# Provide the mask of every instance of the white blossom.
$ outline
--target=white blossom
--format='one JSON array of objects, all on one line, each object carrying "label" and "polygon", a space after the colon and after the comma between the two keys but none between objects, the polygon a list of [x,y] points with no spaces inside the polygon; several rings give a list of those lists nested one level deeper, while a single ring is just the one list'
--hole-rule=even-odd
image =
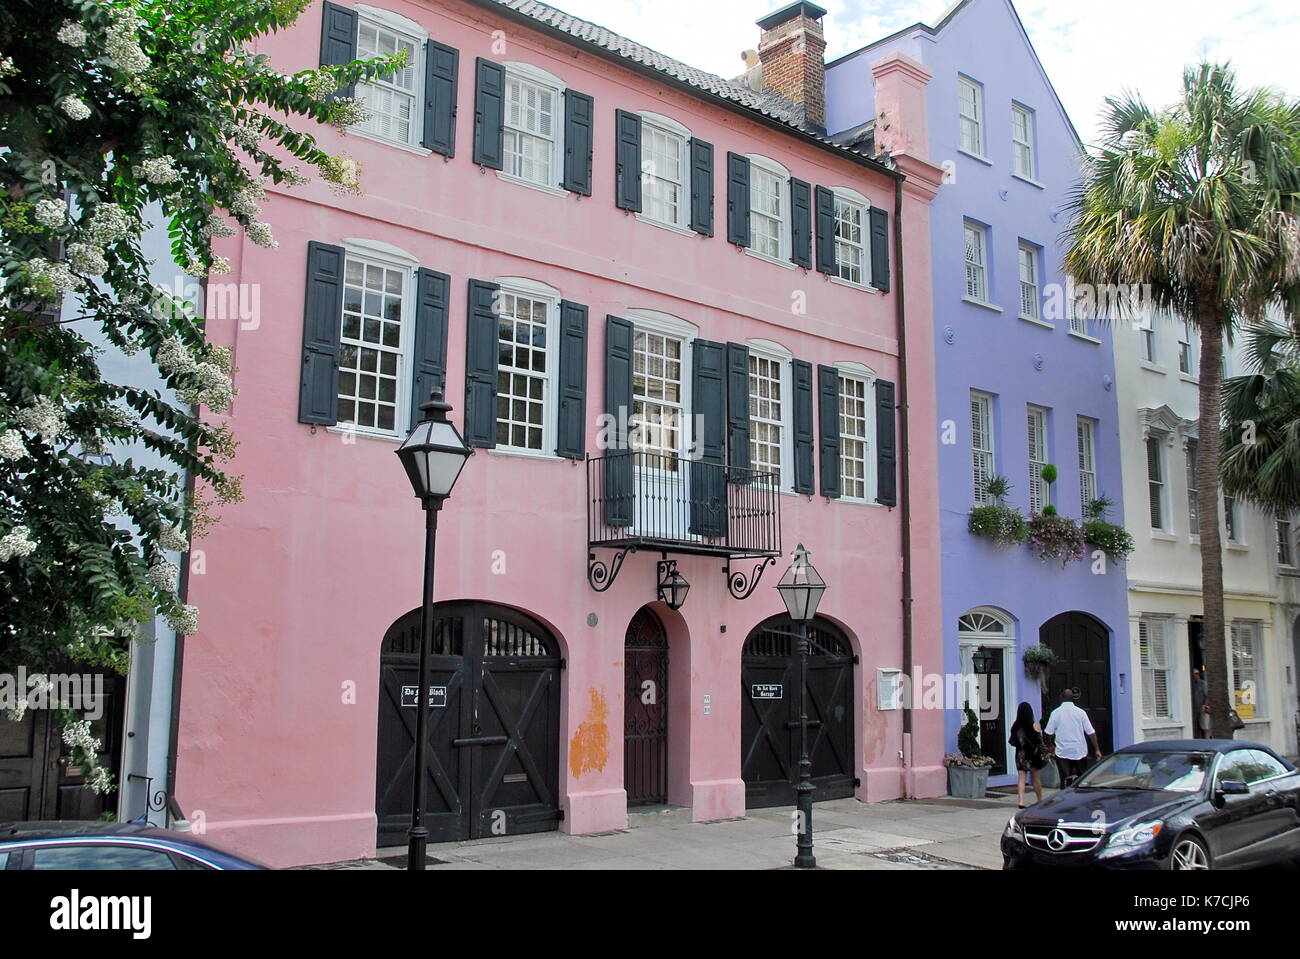
[{"label": "white blossom", "polygon": [[150,62],[138,43],[137,30],[145,23],[136,11],[129,8],[120,12],[112,25],[108,28],[105,46],[109,58],[117,69],[126,74],[133,77],[149,69]]},{"label": "white blossom", "polygon": [[165,550],[175,552],[184,552],[188,547],[188,539],[183,529],[178,526],[165,525],[160,528],[157,540],[158,546]]},{"label": "white blossom", "polygon": [[131,216],[118,205],[110,203],[101,203],[92,213],[88,227],[88,239],[96,245],[105,246],[125,238],[133,232],[135,224]]},{"label": "white blossom", "polygon": [[68,208],[67,204],[62,198],[49,198],[36,201],[33,214],[37,222],[49,228],[58,228],[63,226],[67,220]]},{"label": "white blossom", "polygon": [[145,159],[140,164],[133,167],[134,174],[152,184],[163,185],[175,182],[181,178],[180,172],[175,169],[175,163],[174,158],[167,156]]},{"label": "white blossom", "polygon": [[170,337],[161,344],[156,353],[156,361],[159,368],[165,373],[181,375],[191,372],[198,366],[197,362],[184,343],[178,337]]},{"label": "white blossom", "polygon": [[100,248],[91,244],[81,243],[70,243],[67,248],[68,259],[72,270],[82,274],[92,276],[101,276],[108,268],[108,264]]},{"label": "white blossom", "polygon": [[150,567],[147,574],[149,581],[161,591],[169,592],[175,588],[177,577],[179,573],[179,569],[177,565],[165,559],[161,559]]},{"label": "white blossom", "polygon": [[199,610],[197,606],[187,604],[182,606],[179,610],[172,611],[165,614],[165,618],[171,628],[180,635],[191,636],[197,633]]},{"label": "white blossom", "polygon": [[39,435],[43,440],[54,441],[68,430],[63,408],[46,396],[37,396],[34,404],[18,413],[17,418],[20,425],[29,433]]},{"label": "white blossom", "polygon": [[96,794],[103,794],[111,791],[113,787],[111,776],[103,766],[98,764],[85,775],[84,784]]},{"label": "white blossom", "polygon": [[234,236],[237,232],[219,212],[210,213],[205,225],[200,232],[205,236],[212,238],[221,238]]},{"label": "white blossom", "polygon": [[245,230],[251,241],[259,246],[270,249],[275,249],[279,246],[278,242],[274,237],[270,225],[261,221],[252,221]]},{"label": "white blossom", "polygon": [[27,450],[20,433],[15,430],[7,430],[0,434],[0,460],[8,460],[13,461],[21,459],[27,455]]},{"label": "white blossom", "polygon": [[27,265],[29,271],[40,292],[52,298],[56,298],[81,287],[81,282],[71,271],[66,263],[53,262],[40,258],[32,258]]},{"label": "white blossom", "polygon": [[323,71],[318,71],[311,76],[306,78],[306,83],[309,94],[316,99],[323,99],[336,92],[339,88],[338,82],[334,77]]},{"label": "white blossom", "polygon": [[25,526],[16,526],[0,540],[0,562],[6,562],[12,557],[17,556],[21,557],[29,555],[36,548],[36,544],[30,537],[30,530]]},{"label": "white blossom", "polygon": [[259,187],[247,187],[237,191],[229,204],[229,208],[232,214],[245,217],[250,219],[258,215],[262,211],[258,201],[264,198],[265,192]]},{"label": "white blossom", "polygon": [[320,163],[319,168],[324,178],[331,186],[332,191],[341,195],[361,193],[360,179],[361,165],[355,158],[347,155],[337,157],[330,157]]},{"label": "white blossom", "polygon": [[228,258],[221,256],[214,256],[208,271],[208,275],[219,275],[230,274],[232,271],[232,266]]},{"label": "white blossom", "polygon": [[65,20],[56,34],[56,38],[61,42],[67,45],[79,48],[84,46],[88,38],[88,33],[82,25],[73,21]]},{"label": "white blossom", "polygon": [[0,77],[16,74],[18,71],[11,57],[6,56],[0,59]]},{"label": "white blossom", "polygon": [[94,757],[99,751],[102,744],[93,734],[89,720],[82,719],[71,722],[63,727],[62,736],[64,742],[71,750],[80,749],[89,757]]},{"label": "white blossom", "polygon": [[77,121],[85,120],[90,117],[92,112],[88,106],[76,96],[69,95],[62,98],[58,105],[62,112],[70,118]]}]

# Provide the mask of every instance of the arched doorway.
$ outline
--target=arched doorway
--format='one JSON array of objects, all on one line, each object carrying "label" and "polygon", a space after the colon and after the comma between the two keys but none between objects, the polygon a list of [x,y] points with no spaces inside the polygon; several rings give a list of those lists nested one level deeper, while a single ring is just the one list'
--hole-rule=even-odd
[{"label": "arched doorway", "polygon": [[[541,623],[513,609],[482,603],[452,602],[434,606],[425,822],[433,842],[554,830],[559,820],[559,755],[560,659],[557,641]],[[416,609],[397,620],[384,637],[381,656],[376,797],[379,847],[404,843],[410,822],[417,713],[420,611]]]},{"label": "arched doorway", "polygon": [[1082,694],[1077,704],[1086,710],[1096,731],[1102,751],[1107,754],[1113,750],[1110,632],[1104,624],[1088,614],[1075,611],[1061,614],[1045,623],[1040,630],[1040,641],[1056,654],[1057,662],[1051,670],[1044,703],[1044,713],[1048,713],[1059,704],[1062,691],[1067,688],[1078,688]]},{"label": "arched doorway", "polygon": [[[798,633],[791,618],[783,614],[760,623],[747,637],[742,654],[742,777],[745,781],[747,809],[793,804],[798,777],[799,745]],[[846,635],[829,621],[818,618],[809,627],[810,651],[808,677],[809,750],[816,801],[851,797],[857,784],[853,727],[854,706],[853,669],[856,660]]]},{"label": "arched doorway", "polygon": [[628,805],[662,805],[668,802],[667,746],[668,739],[668,635],[659,617],[649,607],[644,607],[630,621],[625,638],[624,668],[625,672],[624,779]]},{"label": "arched doorway", "polygon": [[1016,677],[1015,662],[1016,632],[1014,620],[1004,612],[990,607],[980,607],[963,614],[958,621],[958,635],[960,659],[963,676],[973,678],[978,691],[978,701],[969,704],[979,717],[981,750],[996,761],[990,775],[999,776],[1009,773],[1012,764],[1008,740],[1009,714],[1014,711],[1016,700]]}]

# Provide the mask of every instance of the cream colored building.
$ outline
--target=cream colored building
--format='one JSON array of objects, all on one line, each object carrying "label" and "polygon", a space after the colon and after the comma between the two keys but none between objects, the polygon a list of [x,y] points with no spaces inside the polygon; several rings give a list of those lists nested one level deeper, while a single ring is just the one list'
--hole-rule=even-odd
[{"label": "cream colored building", "polygon": [[[1140,708],[1134,708],[1134,741],[1193,737],[1196,728],[1193,703],[1193,670],[1202,664],[1203,653],[1200,546],[1197,531],[1195,455],[1197,438],[1199,342],[1196,331],[1171,315],[1158,314],[1139,323],[1115,323],[1116,384],[1124,465],[1123,515],[1137,547],[1126,563],[1134,688]],[[1225,496],[1220,509],[1225,599],[1226,646],[1230,685],[1246,727],[1236,737],[1268,744],[1288,755],[1297,754],[1300,723],[1296,668],[1300,638],[1300,516],[1285,522]],[[1241,343],[1226,351],[1227,376],[1246,373]]]}]

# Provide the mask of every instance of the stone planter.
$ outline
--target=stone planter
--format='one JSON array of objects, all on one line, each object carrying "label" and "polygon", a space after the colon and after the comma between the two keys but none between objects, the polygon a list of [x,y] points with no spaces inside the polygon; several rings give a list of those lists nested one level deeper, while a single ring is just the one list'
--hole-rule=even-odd
[{"label": "stone planter", "polygon": [[983,767],[947,766],[949,795],[958,798],[980,799],[986,796],[990,767]]}]

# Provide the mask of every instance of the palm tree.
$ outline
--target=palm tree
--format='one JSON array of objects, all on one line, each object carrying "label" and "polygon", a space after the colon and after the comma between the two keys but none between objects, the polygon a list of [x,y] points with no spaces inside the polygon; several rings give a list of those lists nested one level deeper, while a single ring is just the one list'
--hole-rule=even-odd
[{"label": "palm tree", "polygon": [[1250,330],[1250,362],[1254,373],[1226,380],[1224,387],[1225,425],[1222,436],[1222,478],[1225,491],[1280,516],[1300,509],[1300,332],[1271,321]]},{"label": "palm tree", "polygon": [[1239,90],[1231,66],[1205,63],[1185,70],[1181,97],[1165,110],[1153,111],[1133,93],[1105,101],[1101,143],[1083,158],[1082,182],[1071,199],[1072,220],[1066,232],[1065,269],[1079,285],[1142,285],[1151,304],[1189,319],[1200,329],[1199,432],[1197,471],[1204,628],[1212,736],[1231,737],[1224,626],[1219,479],[1223,341],[1243,322],[1259,322],[1268,303],[1279,302],[1287,323],[1297,323],[1300,293],[1300,104],[1270,90]]}]

